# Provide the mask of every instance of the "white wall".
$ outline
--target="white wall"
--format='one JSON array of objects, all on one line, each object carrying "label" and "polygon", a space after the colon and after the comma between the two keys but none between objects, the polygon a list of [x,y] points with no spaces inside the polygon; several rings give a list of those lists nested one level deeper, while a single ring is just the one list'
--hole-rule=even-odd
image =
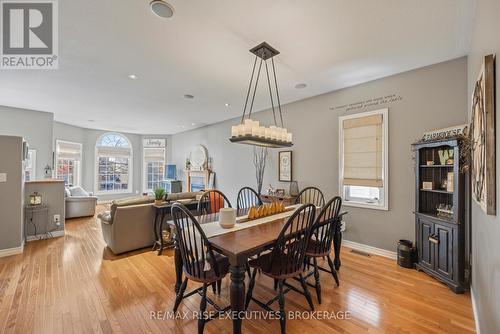
[{"label": "white wall", "polygon": [[36,178],[44,178],[44,167],[48,165],[52,166],[52,153],[53,149],[52,144],[53,118],[53,114],[49,113],[23,109],[14,108],[0,105],[0,135],[10,135],[23,137],[29,144],[30,148],[37,150],[36,167]]},{"label": "white wall", "polygon": [[[497,181],[496,185],[497,193],[497,216],[487,216],[475,202],[472,203],[472,284],[479,323],[481,333],[500,333],[500,204],[500,191],[500,127],[497,120],[496,129],[496,153]],[[472,94],[474,84],[485,56],[491,54],[497,54],[496,83],[496,93],[497,103],[496,118],[500,117],[499,103],[500,95],[500,88],[499,73],[500,63],[498,59],[500,55],[500,0],[476,0],[475,16],[472,37],[471,48],[468,59],[468,97]]]},{"label": "white wall", "polygon": [[[347,219],[348,229],[344,235],[345,239],[393,251],[399,238],[414,240],[414,170],[411,145],[427,130],[465,123],[467,96],[466,58],[462,58],[404,73],[300,101],[284,106],[285,126],[293,132],[295,144],[293,148],[293,173],[301,188],[312,185],[319,186],[328,198],[338,194],[338,117],[347,113],[329,110],[333,106],[338,106],[372,98],[394,94],[402,97],[402,101],[381,106],[389,108],[389,211],[346,207],[349,212]],[[173,160],[179,167],[183,166],[189,151],[195,144],[204,144],[213,160],[213,169],[216,173],[216,185],[235,203],[237,192],[243,186],[256,186],[251,147],[229,143],[231,125],[238,124],[239,118],[172,136]],[[270,150],[270,159],[266,168],[264,191],[270,183],[288,190],[288,184],[278,184],[277,179],[277,150]],[[267,111],[255,114],[255,119],[271,123],[271,113]],[[381,107],[369,107],[358,111],[374,110]]]}]

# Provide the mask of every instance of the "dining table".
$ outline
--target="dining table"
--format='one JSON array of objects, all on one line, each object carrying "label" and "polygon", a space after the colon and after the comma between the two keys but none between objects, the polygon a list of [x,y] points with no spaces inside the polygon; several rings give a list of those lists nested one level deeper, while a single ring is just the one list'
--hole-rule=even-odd
[{"label": "dining table", "polygon": [[[206,214],[195,217],[199,222],[214,250],[227,257],[230,263],[229,271],[230,277],[230,305],[233,322],[233,333],[241,333],[242,320],[245,309],[245,282],[246,264],[249,258],[271,248],[277,239],[288,218],[301,205],[293,205],[285,208],[285,212],[267,216],[264,223],[253,225],[251,220],[246,219],[249,209],[238,209],[236,213],[237,219],[237,227],[217,231],[219,217],[219,213]],[[173,236],[175,245],[174,258],[176,275],[175,292],[179,291],[182,282],[183,270],[183,265],[179,246],[174,232]],[[335,231],[334,242],[340,243],[341,238],[340,221],[347,212],[342,212],[340,216],[337,231]],[[340,246],[334,245],[335,257],[335,264],[340,266]],[[167,222],[175,232],[175,223],[171,220]]]}]

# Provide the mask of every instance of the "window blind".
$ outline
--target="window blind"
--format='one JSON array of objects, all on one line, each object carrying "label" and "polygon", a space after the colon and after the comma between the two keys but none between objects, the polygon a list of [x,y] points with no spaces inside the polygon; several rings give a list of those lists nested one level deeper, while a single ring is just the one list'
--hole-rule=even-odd
[{"label": "window blind", "polygon": [[133,154],[131,148],[125,147],[118,147],[102,146],[98,146],[97,148],[97,152],[98,156],[115,157],[129,157]]},{"label": "window blind", "polygon": [[383,187],[382,169],[383,165],[383,154],[382,150],[383,130],[383,116],[379,114],[362,117],[349,119],[344,120],[342,125],[343,129],[343,185],[375,187]]},{"label": "window blind", "polygon": [[163,148],[144,148],[144,158],[145,162],[163,162],[165,159],[165,149]]},{"label": "window blind", "polygon": [[57,141],[57,157],[58,159],[62,159],[75,160],[80,161],[82,153],[81,152],[81,144],[77,143],[67,142],[61,141]]}]

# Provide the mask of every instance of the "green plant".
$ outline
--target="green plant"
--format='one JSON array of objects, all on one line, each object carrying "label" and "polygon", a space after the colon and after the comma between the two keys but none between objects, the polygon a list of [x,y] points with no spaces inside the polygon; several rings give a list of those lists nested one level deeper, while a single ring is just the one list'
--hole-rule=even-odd
[{"label": "green plant", "polygon": [[166,193],[166,190],[164,188],[158,187],[154,189],[154,193],[156,201],[157,200],[163,200],[164,197]]}]

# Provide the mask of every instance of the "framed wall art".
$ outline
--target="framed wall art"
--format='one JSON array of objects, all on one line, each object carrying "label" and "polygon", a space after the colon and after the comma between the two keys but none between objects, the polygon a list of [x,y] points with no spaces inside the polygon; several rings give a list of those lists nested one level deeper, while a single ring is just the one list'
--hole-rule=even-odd
[{"label": "framed wall art", "polygon": [[278,159],[279,165],[278,169],[279,175],[279,181],[282,182],[291,182],[292,180],[292,151],[281,151],[279,152],[278,153]]},{"label": "framed wall art", "polygon": [[486,56],[477,80],[473,88],[471,118],[471,135],[472,157],[471,169],[472,175],[472,195],[474,199],[488,215],[496,215],[496,183],[495,120],[495,55]]}]

